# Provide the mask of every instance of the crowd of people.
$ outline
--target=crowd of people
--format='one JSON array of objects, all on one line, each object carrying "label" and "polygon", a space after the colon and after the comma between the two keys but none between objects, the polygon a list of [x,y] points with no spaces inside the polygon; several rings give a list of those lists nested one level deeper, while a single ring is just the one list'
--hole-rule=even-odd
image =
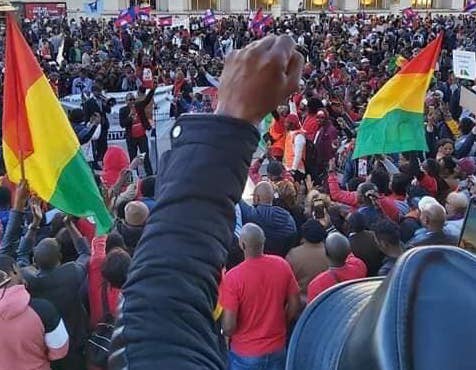
[{"label": "crowd of people", "polygon": [[[95,228],[90,219],[77,219],[49,207],[30,193],[26,181],[14,187],[4,175],[0,195],[2,240],[0,250],[0,332],[12,335],[0,335],[0,369],[105,369],[110,342],[99,344],[99,338],[111,336],[120,296],[125,295],[124,314],[117,325],[125,339],[115,342],[110,368],[124,368],[122,342],[128,342],[127,359],[138,364],[153,351],[165,353],[167,346],[195,347],[197,340],[210,347],[194,360],[201,365],[221,363],[214,358],[218,352],[228,359],[228,369],[285,369],[287,343],[300,313],[324,290],[350,279],[389,275],[399,257],[409,249],[430,245],[457,246],[469,201],[476,193],[476,114],[459,106],[462,86],[473,88],[474,82],[456,79],[452,70],[452,50],[476,50],[476,19],[472,16],[441,16],[428,14],[408,22],[398,16],[371,16],[364,14],[335,17],[322,14],[314,18],[287,16],[268,26],[250,30],[248,18],[229,15],[208,28],[198,19],[191,19],[191,29],[164,27],[143,20],[118,30],[113,23],[93,20],[22,20],[23,31],[58,96],[84,94],[84,106],[69,113],[72,124],[116,223],[108,235],[95,236]],[[351,158],[359,123],[371,98],[401,67],[397,59],[411,59],[441,31],[445,31],[443,49],[425,103],[425,124],[428,152],[387,153],[355,159]],[[147,132],[155,125],[149,108],[156,86],[173,85],[173,100],[170,115],[179,119],[171,132],[173,155],[165,154],[155,176],[148,158]],[[107,144],[109,102],[107,92],[127,91],[127,105],[120,110],[120,122],[126,133],[128,151]],[[206,113],[211,108],[200,94],[193,94],[193,86],[212,86],[219,77],[221,84],[216,116],[179,116],[188,112]],[[194,334],[171,330],[177,321],[172,312],[183,312],[183,319],[193,321],[201,338],[181,339]],[[290,81],[299,74],[297,84],[279,85],[277,57],[285,60]],[[154,311],[165,321],[155,334],[146,335],[145,324],[154,327]],[[253,185],[252,200],[240,199],[246,177]],[[203,305],[191,312],[180,303],[185,295]],[[134,290],[140,279],[148,279],[150,296]],[[239,119],[259,125],[260,130],[238,128]],[[171,269],[183,272],[187,276],[173,281]],[[264,151],[251,157],[260,139],[264,144]],[[194,366],[173,367],[171,354],[163,367],[188,369]],[[168,345],[147,348],[152,339]],[[136,169],[143,166],[146,177],[137,178]],[[177,356],[187,356],[187,348],[182,348]],[[260,58],[269,51],[269,63]],[[215,268],[224,269],[221,279]],[[287,96],[284,102],[273,95]],[[234,235],[227,230],[233,222]]]}]

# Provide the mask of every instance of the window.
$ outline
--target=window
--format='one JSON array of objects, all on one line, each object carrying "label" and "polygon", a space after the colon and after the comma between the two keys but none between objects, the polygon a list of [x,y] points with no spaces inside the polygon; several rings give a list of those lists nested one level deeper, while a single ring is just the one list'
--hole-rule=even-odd
[{"label": "window", "polygon": [[412,0],[412,7],[414,8],[427,9],[431,9],[433,4],[433,1],[431,0]]},{"label": "window", "polygon": [[384,3],[385,0],[360,0],[360,8],[363,9],[381,9],[385,8]]},{"label": "window", "polygon": [[191,0],[191,10],[200,10],[213,9],[217,9],[218,5],[218,0]]},{"label": "window", "polygon": [[328,4],[328,0],[306,0],[305,9],[310,11],[319,10],[326,8],[327,8]]},{"label": "window", "polygon": [[250,0],[250,5],[252,10],[256,10],[260,8],[261,8],[264,10],[271,10],[272,5],[275,5],[279,3],[279,0]]}]

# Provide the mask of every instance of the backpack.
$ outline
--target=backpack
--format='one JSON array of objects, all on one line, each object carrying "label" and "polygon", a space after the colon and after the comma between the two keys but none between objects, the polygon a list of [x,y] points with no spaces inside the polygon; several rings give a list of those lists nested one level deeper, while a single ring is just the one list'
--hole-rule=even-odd
[{"label": "backpack", "polygon": [[88,362],[93,365],[103,368],[107,368],[107,365],[112,336],[114,329],[114,319],[110,311],[107,296],[107,285],[105,281],[103,281],[101,289],[101,297],[103,312],[103,316],[94,329],[88,341],[86,350],[87,354]]}]

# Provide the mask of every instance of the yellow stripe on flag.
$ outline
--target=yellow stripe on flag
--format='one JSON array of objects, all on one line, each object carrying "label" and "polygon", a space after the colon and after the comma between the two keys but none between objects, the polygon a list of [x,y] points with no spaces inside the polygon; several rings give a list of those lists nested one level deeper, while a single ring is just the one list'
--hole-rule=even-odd
[{"label": "yellow stripe on flag", "polygon": [[[25,106],[27,110],[27,116],[33,144],[34,152],[24,160],[24,165],[29,184],[42,199],[49,200],[55,191],[57,182],[63,169],[77,153],[79,146],[74,132],[63,109],[51,92],[51,87],[43,74],[27,91]],[[14,182],[19,182],[21,178],[21,165],[7,144],[5,151],[5,161],[10,179]]]},{"label": "yellow stripe on flag", "polygon": [[426,74],[417,73],[407,74],[398,74],[388,81],[369,102],[364,118],[382,118],[388,113],[393,110],[400,109],[409,112],[422,113],[422,109],[428,84],[433,74],[433,70]]}]

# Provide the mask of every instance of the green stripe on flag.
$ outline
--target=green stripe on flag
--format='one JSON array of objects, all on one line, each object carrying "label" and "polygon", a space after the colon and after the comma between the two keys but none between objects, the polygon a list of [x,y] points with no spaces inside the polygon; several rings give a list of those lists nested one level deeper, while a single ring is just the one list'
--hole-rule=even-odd
[{"label": "green stripe on flag", "polygon": [[64,212],[79,217],[87,217],[92,216],[96,224],[96,235],[104,235],[112,228],[112,218],[104,203],[104,201],[96,184],[91,170],[79,149],[79,150],[63,169],[57,183],[55,192],[49,201],[52,205]]},{"label": "green stripe on flag", "polygon": [[367,118],[363,119],[358,128],[355,149],[353,154],[353,158],[358,158],[369,155],[397,153],[409,151],[428,151],[425,134],[424,119],[423,113],[415,113],[397,109],[391,111],[381,118]]},{"label": "green stripe on flag", "polygon": [[268,133],[270,127],[273,120],[273,118],[272,114],[269,114],[264,117],[259,126],[259,129],[261,138],[259,144],[259,148],[266,151],[267,145],[263,137],[266,133]]}]

